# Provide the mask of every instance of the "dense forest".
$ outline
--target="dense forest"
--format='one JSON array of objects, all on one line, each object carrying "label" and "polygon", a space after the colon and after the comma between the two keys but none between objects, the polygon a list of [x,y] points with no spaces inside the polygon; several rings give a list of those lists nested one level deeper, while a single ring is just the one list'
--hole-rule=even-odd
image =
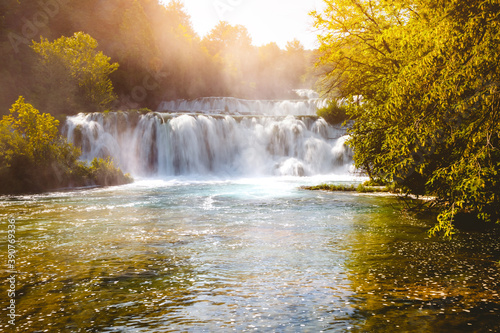
[{"label": "dense forest", "polygon": [[[21,94],[39,110],[53,114],[72,114],[83,111],[102,111],[108,109],[125,109],[147,107],[154,110],[161,101],[182,98],[187,99],[208,96],[230,96],[244,98],[277,99],[291,97],[291,90],[312,85],[313,75],[308,75],[308,69],[314,61],[314,52],[307,50],[296,40],[288,42],[284,51],[274,43],[259,47],[254,46],[246,28],[221,22],[206,36],[202,38],[195,33],[181,1],[174,0],[164,6],[156,0],[91,0],[87,1],[65,0],[4,0],[0,5],[0,51],[2,58],[0,77],[0,110],[4,115]],[[104,102],[89,101],[82,89],[81,69],[79,73],[69,68],[70,75],[65,73],[60,59],[52,60],[38,48],[33,48],[33,43],[50,43],[62,37],[71,37],[76,33],[82,33],[91,37],[91,48],[109,58],[109,63],[112,68],[108,68],[113,90]],[[76,59],[72,66],[86,67],[86,62]]]},{"label": "dense forest", "polygon": [[322,30],[320,64],[329,68],[322,81],[322,90],[331,96],[342,96],[351,100],[347,113],[354,121],[350,131],[350,143],[354,148],[356,166],[376,181],[393,183],[403,194],[428,195],[435,197],[429,204],[439,207],[438,223],[432,232],[442,231],[449,236],[454,232],[454,222],[461,220],[493,222],[500,221],[500,66],[499,61],[500,39],[500,4],[496,1],[472,0],[441,1],[427,0],[364,1],[356,0],[327,0],[327,9],[322,13],[313,13],[316,19],[316,27]]}]

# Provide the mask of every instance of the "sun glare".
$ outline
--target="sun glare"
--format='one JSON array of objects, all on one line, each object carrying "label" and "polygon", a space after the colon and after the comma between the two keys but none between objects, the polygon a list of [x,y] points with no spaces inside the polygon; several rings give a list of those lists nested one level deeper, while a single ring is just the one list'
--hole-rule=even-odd
[{"label": "sun glare", "polygon": [[324,1],[320,0],[305,1],[301,0],[275,0],[271,1],[261,0],[216,0],[210,1],[184,0],[185,9],[191,17],[193,27],[200,37],[204,37],[216,26],[219,21],[227,21],[233,25],[240,24],[247,28],[251,36],[254,45],[259,46],[275,42],[283,49],[287,42],[298,38],[307,49],[313,49],[317,47],[316,40],[316,34],[312,26],[312,19],[308,14],[311,10],[320,9]]}]

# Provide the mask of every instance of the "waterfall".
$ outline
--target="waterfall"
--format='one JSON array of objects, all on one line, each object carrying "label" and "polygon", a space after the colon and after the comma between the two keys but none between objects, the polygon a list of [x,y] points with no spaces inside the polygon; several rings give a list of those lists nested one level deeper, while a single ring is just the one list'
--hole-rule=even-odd
[{"label": "waterfall", "polygon": [[310,89],[297,89],[293,91],[300,97],[310,99],[317,99],[319,98],[319,94],[315,91]]},{"label": "waterfall", "polygon": [[[243,115],[268,115],[272,116],[303,115],[315,115],[318,108],[326,106],[327,100],[319,98],[313,98],[297,100],[248,100],[226,97],[205,97],[192,100],[180,100],[166,101],[161,103],[157,111],[162,112],[218,114]],[[308,91],[297,90],[297,94],[304,97],[313,95]]]},{"label": "waterfall", "polygon": [[132,112],[117,112],[84,114],[68,117],[64,129],[68,140],[81,149],[83,159],[90,160],[96,157],[112,157],[123,170],[139,177],[165,177],[178,175],[255,176],[266,176],[270,175],[307,176],[336,173],[345,174],[352,168],[352,154],[345,144],[347,137],[343,128],[330,126],[321,118],[310,116],[245,116],[198,114],[178,114],[154,112],[143,114]]}]

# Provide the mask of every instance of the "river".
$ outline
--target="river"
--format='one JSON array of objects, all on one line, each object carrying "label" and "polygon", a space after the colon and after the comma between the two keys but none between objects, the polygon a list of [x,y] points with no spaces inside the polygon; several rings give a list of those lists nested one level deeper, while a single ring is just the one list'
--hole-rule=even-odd
[{"label": "river", "polygon": [[[0,198],[1,238],[0,262],[7,263],[8,219],[16,220],[16,326],[7,324],[8,288],[7,278],[12,274],[2,266],[0,290],[3,311],[0,330],[24,332],[322,332],[500,332],[500,232],[493,228],[484,232],[462,231],[451,241],[428,237],[427,232],[434,219],[401,212],[399,202],[394,196],[301,190],[300,186],[322,183],[357,184],[365,179],[354,173],[342,133],[336,128],[321,129],[322,120],[287,116],[280,118],[222,116],[184,114],[172,116],[149,114],[131,121],[125,116],[80,115],[72,119],[79,124],[79,140],[87,145],[84,154],[112,153],[123,168],[136,176],[135,183],[118,187],[82,189],[26,196]],[[199,133],[206,137],[204,158],[197,145]],[[125,154],[126,149],[136,153],[139,147],[153,147],[145,155]],[[105,120],[124,117],[120,126],[112,126]],[[189,149],[177,151],[173,140],[178,140]],[[197,129],[173,134],[176,128]],[[184,125],[171,126],[173,118]],[[160,155],[166,149],[176,156]],[[144,129],[156,126],[154,133]],[[255,142],[251,150],[247,140]],[[207,133],[221,135],[223,140]]]}]

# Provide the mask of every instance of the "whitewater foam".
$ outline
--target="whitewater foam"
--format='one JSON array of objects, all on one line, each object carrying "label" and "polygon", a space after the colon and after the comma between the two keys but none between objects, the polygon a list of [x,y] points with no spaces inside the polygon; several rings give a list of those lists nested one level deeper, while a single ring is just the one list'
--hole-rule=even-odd
[{"label": "whitewater foam", "polygon": [[321,174],[348,174],[352,169],[352,153],[345,143],[347,137],[344,130],[339,126],[335,127],[328,125],[322,118],[289,116],[283,117],[212,115],[201,114],[195,115],[182,114],[152,113],[136,116],[121,112],[81,114],[67,118],[65,129],[68,140],[81,148],[83,160],[90,160],[96,157],[112,157],[123,170],[139,177],[200,176],[234,177],[279,176],[311,176]]}]

